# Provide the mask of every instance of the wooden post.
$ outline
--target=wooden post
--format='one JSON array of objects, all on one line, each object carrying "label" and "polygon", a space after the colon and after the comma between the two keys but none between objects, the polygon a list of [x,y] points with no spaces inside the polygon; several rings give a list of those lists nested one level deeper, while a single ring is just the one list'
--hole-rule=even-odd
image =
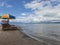
[{"label": "wooden post", "polygon": [[9,19],[7,19],[7,24],[9,24]]}]

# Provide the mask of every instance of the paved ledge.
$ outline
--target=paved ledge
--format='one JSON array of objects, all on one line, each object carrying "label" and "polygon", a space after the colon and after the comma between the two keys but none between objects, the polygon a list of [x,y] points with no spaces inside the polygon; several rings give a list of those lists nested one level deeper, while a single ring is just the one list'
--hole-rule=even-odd
[{"label": "paved ledge", "polygon": [[0,45],[44,45],[44,43],[40,43],[40,42],[33,39],[29,37],[23,33],[19,30],[10,30],[12,31],[8,30],[10,31],[5,31],[1,30],[1,26],[0,29]]}]

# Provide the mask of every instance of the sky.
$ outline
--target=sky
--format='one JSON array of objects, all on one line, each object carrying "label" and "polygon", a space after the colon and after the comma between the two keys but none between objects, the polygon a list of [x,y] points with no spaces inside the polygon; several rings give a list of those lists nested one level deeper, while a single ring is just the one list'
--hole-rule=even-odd
[{"label": "sky", "polygon": [[24,22],[27,23],[32,22],[36,22],[49,21],[60,21],[60,0],[0,0],[0,15],[6,14],[7,13],[15,16],[16,18],[16,19],[12,21],[20,22]]}]

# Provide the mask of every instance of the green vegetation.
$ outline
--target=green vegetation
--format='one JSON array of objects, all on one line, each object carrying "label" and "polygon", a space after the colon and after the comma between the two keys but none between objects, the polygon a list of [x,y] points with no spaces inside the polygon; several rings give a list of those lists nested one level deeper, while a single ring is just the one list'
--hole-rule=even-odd
[{"label": "green vegetation", "polygon": [[1,15],[0,18],[1,20]]}]

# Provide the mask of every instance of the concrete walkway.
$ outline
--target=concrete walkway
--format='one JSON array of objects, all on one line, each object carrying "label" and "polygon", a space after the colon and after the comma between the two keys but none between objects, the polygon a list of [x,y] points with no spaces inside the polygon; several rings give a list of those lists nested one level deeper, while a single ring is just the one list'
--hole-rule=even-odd
[{"label": "concrete walkway", "polygon": [[19,30],[9,31],[2,31],[0,28],[0,45],[43,45],[45,44],[41,43],[40,42],[33,39],[27,36],[20,31]]}]

